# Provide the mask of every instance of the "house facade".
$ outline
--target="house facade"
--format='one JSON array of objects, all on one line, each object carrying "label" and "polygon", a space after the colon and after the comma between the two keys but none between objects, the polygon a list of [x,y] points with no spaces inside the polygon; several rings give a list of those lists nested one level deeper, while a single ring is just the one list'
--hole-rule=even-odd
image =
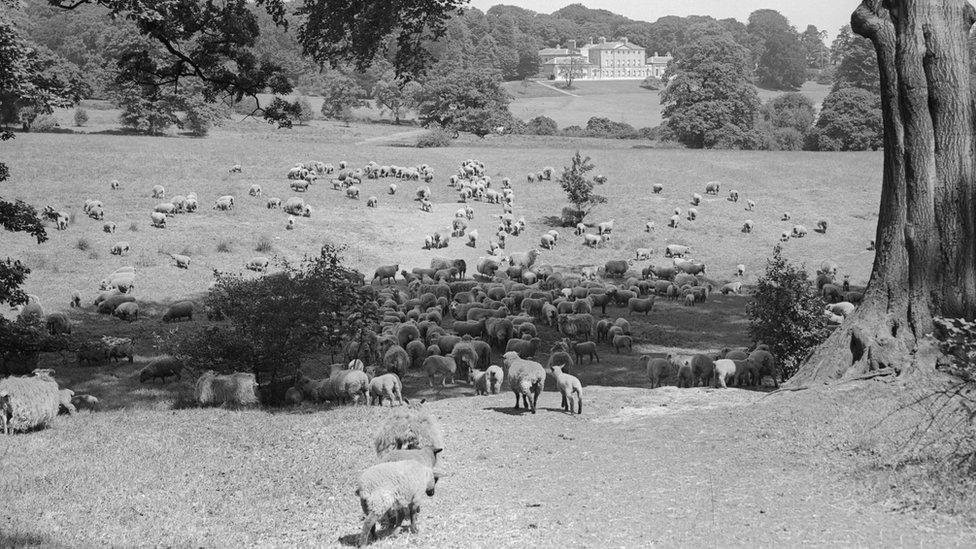
[{"label": "house facade", "polygon": [[624,36],[614,41],[607,41],[603,36],[595,42],[591,39],[584,45],[578,46],[575,40],[570,40],[565,48],[545,48],[539,52],[542,76],[549,79],[561,79],[570,71],[574,72],[577,79],[586,80],[628,79],[641,80],[649,76],[661,77],[672,57],[668,54],[664,56],[655,55],[647,58],[645,48],[632,43]]}]

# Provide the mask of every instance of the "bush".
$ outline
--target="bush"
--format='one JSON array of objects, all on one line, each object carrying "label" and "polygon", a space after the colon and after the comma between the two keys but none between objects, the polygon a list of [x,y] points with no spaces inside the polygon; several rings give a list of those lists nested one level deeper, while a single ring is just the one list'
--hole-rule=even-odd
[{"label": "bush", "polygon": [[77,240],[75,247],[81,251],[87,251],[91,248],[91,244],[86,238],[82,237]]},{"label": "bush", "polygon": [[723,126],[711,131],[707,132],[705,136],[705,148],[743,150],[759,150],[764,148],[765,142],[764,136],[761,131],[753,129],[743,129],[732,124]]},{"label": "bush", "polygon": [[89,116],[87,112],[84,108],[77,107],[74,112],[74,122],[76,126],[81,127],[85,125],[89,120]]},{"label": "bush", "polygon": [[655,91],[663,89],[665,85],[663,81],[655,76],[648,76],[641,82],[640,87],[650,90]]},{"label": "bush", "polygon": [[216,251],[220,253],[230,253],[232,250],[230,241],[222,241],[217,244]]},{"label": "bush", "polygon": [[829,333],[824,314],[825,304],[817,291],[815,283],[809,279],[807,273],[782,257],[782,248],[778,244],[774,249],[772,258],[768,260],[765,274],[759,278],[753,300],[747,306],[747,313],[750,319],[749,333],[754,341],[767,344],[779,363],[781,378],[786,379],[792,376],[812,349],[826,339]]},{"label": "bush", "polygon": [[776,128],[771,131],[766,144],[767,149],[773,151],[798,151],[803,149],[805,144],[805,135],[796,129],[787,127],[788,128]]},{"label": "bush", "polygon": [[585,130],[581,127],[577,125],[572,125],[566,127],[561,130],[560,135],[568,137],[581,137],[585,136]]},{"label": "bush", "polygon": [[416,145],[419,148],[428,148],[449,147],[453,139],[452,134],[445,130],[440,128],[428,131],[418,138]]},{"label": "bush", "polygon": [[830,151],[853,151],[876,150],[883,145],[883,127],[880,98],[877,94],[860,88],[843,87],[830,93],[825,99],[815,126],[806,140],[806,148],[811,150]]},{"label": "bush", "polygon": [[129,226],[128,230],[132,232],[138,232],[139,228],[138,224],[135,222],[131,222]]},{"label": "bush", "polygon": [[552,119],[545,116],[539,116],[529,120],[526,124],[526,129],[525,133],[532,135],[542,135],[547,136],[556,135],[558,132],[558,124]]},{"label": "bush", "polygon": [[624,139],[633,138],[637,133],[631,125],[625,123],[617,122],[601,117],[592,117],[587,121],[586,131],[586,135],[592,137],[598,137]]},{"label": "bush", "polygon": [[254,250],[261,253],[267,253],[273,251],[273,245],[270,239],[266,236],[261,236],[258,241]]},{"label": "bush", "polygon": [[60,126],[56,118],[50,114],[41,114],[35,118],[29,129],[34,132],[49,132],[55,130]]},{"label": "bush", "polygon": [[296,116],[297,120],[300,124],[306,124],[314,118],[314,111],[309,100],[303,96],[296,99],[296,104],[298,105],[299,111],[298,115]]}]

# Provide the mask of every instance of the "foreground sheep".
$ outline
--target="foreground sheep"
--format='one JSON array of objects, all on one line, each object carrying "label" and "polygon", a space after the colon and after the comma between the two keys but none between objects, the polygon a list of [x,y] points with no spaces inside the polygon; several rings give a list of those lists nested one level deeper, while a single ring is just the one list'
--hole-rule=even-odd
[{"label": "foreground sheep", "polygon": [[438,476],[432,468],[416,461],[409,460],[377,464],[364,471],[361,476],[357,485],[356,494],[359,498],[365,516],[363,529],[358,542],[359,547],[366,545],[376,534],[376,524],[385,517],[395,517],[390,526],[394,530],[398,529],[405,515],[410,519],[410,531],[416,534],[421,501],[424,493],[433,497]]},{"label": "foreground sheep", "polygon": [[427,407],[422,403],[418,405],[411,405],[396,408],[384,422],[374,437],[374,448],[378,456],[391,449],[411,449],[432,448],[435,455],[444,449],[442,430],[438,422],[430,413]]},{"label": "foreground sheep", "polygon": [[189,301],[181,301],[172,305],[167,309],[162,318],[163,322],[170,322],[185,318],[188,321],[192,321],[193,309],[193,303]]},{"label": "foreground sheep", "polygon": [[[521,397],[524,408],[535,414],[538,397],[542,390],[546,375],[545,371],[540,363],[522,359],[515,351],[509,351],[502,356],[508,369],[508,375],[511,388],[515,395],[515,410],[519,409],[519,398]],[[528,401],[531,395],[531,409]]]},{"label": "foreground sheep", "polygon": [[53,370],[38,369],[30,376],[17,376],[0,379],[0,427],[6,435],[15,432],[22,432],[44,427],[58,415],[60,404],[60,395],[57,383],[53,378]]},{"label": "foreground sheep", "polygon": [[213,370],[207,370],[197,381],[194,392],[194,397],[197,403],[202,406],[212,405],[217,406],[227,404],[243,406],[252,405],[258,402],[256,390],[257,386],[255,375],[251,373],[236,372],[228,375],[217,375]]}]

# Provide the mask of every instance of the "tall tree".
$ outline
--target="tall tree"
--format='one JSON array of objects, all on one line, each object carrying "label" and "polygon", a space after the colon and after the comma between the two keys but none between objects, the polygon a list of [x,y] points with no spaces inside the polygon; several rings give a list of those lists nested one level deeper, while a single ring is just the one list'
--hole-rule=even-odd
[{"label": "tall tree", "polygon": [[449,130],[470,132],[481,137],[489,134],[497,127],[507,127],[511,122],[511,113],[507,110],[511,98],[501,84],[498,74],[479,68],[461,68],[452,64],[443,64],[428,80],[423,83],[422,88],[416,95],[417,112],[423,125],[433,124]]},{"label": "tall tree", "polygon": [[871,276],[862,304],[813,354],[794,379],[793,384],[817,383],[889,367],[901,375],[934,370],[938,356],[936,345],[927,335],[933,331],[935,317],[976,318],[976,172],[973,91],[967,35],[976,19],[976,11],[964,0],[864,0],[852,15],[852,30],[870,40],[877,53],[884,128],[884,155],[881,200],[876,238],[877,250]]},{"label": "tall tree", "polygon": [[831,48],[831,57],[833,62],[837,67],[835,72],[833,90],[849,86],[865,89],[876,94],[880,94],[880,75],[876,51],[870,40],[862,36],[855,34],[850,25],[846,25],[840,31]]},{"label": "tall tree", "polygon": [[747,30],[755,41],[754,54],[756,61],[756,76],[761,86],[773,89],[796,89],[805,81],[806,57],[797,33],[785,17],[775,10],[764,9],[755,11],[750,15]]},{"label": "tall tree", "polygon": [[733,40],[728,32],[707,33],[692,43],[680,48],[665,74],[668,84],[661,96],[666,126],[679,142],[694,148],[712,147],[724,141],[728,136],[746,133],[754,128],[760,103],[755,87],[748,81],[746,63],[748,52]]},{"label": "tall tree", "polygon": [[814,25],[808,25],[806,29],[800,36],[800,41],[805,55],[808,68],[822,70],[826,68],[827,64],[830,60],[830,51],[825,42],[827,35],[826,31],[821,31]]}]

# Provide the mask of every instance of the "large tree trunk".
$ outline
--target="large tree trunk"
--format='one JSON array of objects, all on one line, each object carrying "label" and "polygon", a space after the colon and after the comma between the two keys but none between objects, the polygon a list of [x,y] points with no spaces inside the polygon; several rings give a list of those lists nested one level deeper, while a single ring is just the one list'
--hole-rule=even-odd
[{"label": "large tree trunk", "polygon": [[873,270],[862,304],[855,313],[819,347],[791,380],[793,386],[835,380],[890,366],[901,375],[933,370],[938,353],[926,335],[932,333],[934,316],[973,318],[976,310],[976,218],[973,199],[976,176],[973,156],[976,151],[967,38],[976,13],[966,0],[864,0],[852,16],[852,30],[873,42],[879,62],[885,138],[883,182]]}]

